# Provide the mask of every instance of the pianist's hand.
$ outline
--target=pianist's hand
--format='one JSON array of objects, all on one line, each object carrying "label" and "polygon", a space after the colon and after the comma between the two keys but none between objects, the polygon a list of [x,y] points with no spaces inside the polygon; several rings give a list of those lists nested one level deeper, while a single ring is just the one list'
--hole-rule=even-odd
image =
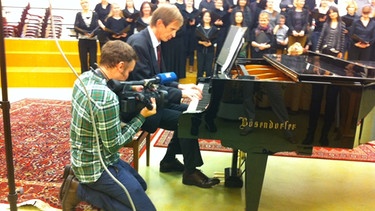
[{"label": "pianist's hand", "polygon": [[181,91],[182,89],[182,97],[187,98],[189,98],[191,100],[195,98],[200,99],[198,100],[202,99],[202,90],[195,84],[179,84],[178,87]]},{"label": "pianist's hand", "polygon": [[182,97],[185,98],[189,98],[191,100],[197,99],[200,100],[202,99],[202,95],[201,91],[200,91],[196,89],[189,89],[185,90],[181,90],[182,92]]},{"label": "pianist's hand", "polygon": [[201,92],[203,91],[195,84],[178,84],[178,87],[180,90],[193,89],[199,90]]}]

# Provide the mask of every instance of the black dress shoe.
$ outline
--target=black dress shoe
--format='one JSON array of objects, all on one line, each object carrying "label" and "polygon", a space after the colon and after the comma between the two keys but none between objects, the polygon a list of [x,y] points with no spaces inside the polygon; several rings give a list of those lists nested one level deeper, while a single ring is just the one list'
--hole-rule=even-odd
[{"label": "black dress shoe", "polygon": [[190,173],[184,172],[183,177],[182,183],[186,185],[194,185],[203,188],[211,188],[211,187],[220,183],[220,180],[216,178],[210,178],[208,177],[199,170],[196,170],[192,173]]},{"label": "black dress shoe", "polygon": [[79,183],[79,182],[75,177],[74,175],[68,175],[68,176],[64,181],[62,188],[61,186],[62,192],[62,200],[61,202],[63,211],[73,211],[76,209],[75,208],[81,200],[78,198],[77,194],[77,190]]},{"label": "black dress shoe", "polygon": [[174,160],[169,162],[161,161],[160,164],[160,172],[183,172],[184,170],[184,166],[178,159],[174,159]]}]

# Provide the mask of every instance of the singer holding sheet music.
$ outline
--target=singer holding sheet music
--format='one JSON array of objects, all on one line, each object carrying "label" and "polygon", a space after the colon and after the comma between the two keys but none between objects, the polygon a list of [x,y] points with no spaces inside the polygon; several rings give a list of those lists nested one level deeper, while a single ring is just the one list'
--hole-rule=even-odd
[{"label": "singer holding sheet music", "polygon": [[98,15],[94,12],[89,10],[89,0],[81,0],[80,3],[83,11],[78,12],[75,17],[74,28],[77,33],[78,39],[78,43],[79,55],[81,67],[81,73],[88,71],[90,68],[96,69],[97,55],[97,50],[96,35],[98,27]]},{"label": "singer holding sheet music", "polygon": [[211,24],[211,16],[209,11],[202,12],[202,24],[198,25],[196,28],[195,34],[197,38],[198,42],[197,51],[197,77],[203,77],[204,72],[206,72],[206,77],[212,76],[213,68],[213,64],[215,52],[214,46],[218,33],[218,28],[217,28]]},{"label": "singer holding sheet music", "polygon": [[305,7],[305,0],[293,0],[294,8],[290,9],[287,14],[286,17],[286,23],[289,28],[289,34],[288,41],[289,39],[288,48],[296,42],[299,42],[302,46],[306,45],[308,29],[309,21],[309,11],[303,7]]},{"label": "singer holding sheet music", "polygon": [[[96,5],[94,10],[98,15],[99,21],[102,23],[104,23],[106,18],[110,12],[111,6],[111,4],[106,0],[101,0],[101,2]],[[99,28],[97,37],[99,42],[100,48],[102,48],[102,47],[108,40],[106,32]]]},{"label": "singer holding sheet music", "polygon": [[127,22],[131,27],[130,31],[127,33],[129,38],[133,33],[134,35],[134,32],[136,24],[135,24],[137,20],[140,16],[140,11],[136,10],[134,6],[134,1],[132,0],[127,0],[126,3],[124,11],[123,9],[123,14]]},{"label": "singer holding sheet music", "polygon": [[355,19],[359,19],[359,15],[356,14],[356,13],[358,9],[357,3],[354,1],[352,1],[348,3],[346,9],[347,14],[341,17],[342,20],[345,24],[346,28],[344,31],[345,35],[345,39],[344,52],[343,51],[344,58],[346,58],[345,56],[347,51],[348,51],[350,44],[350,33],[352,24]]},{"label": "singer holding sheet music", "polygon": [[252,48],[251,57],[254,58],[262,58],[264,54],[275,53],[275,39],[274,37],[272,28],[269,23],[269,14],[266,12],[262,11],[259,15],[259,19],[258,20],[259,24],[257,28],[256,28],[252,31],[250,40],[254,40],[251,43]]},{"label": "singer holding sheet music", "polygon": [[111,6],[111,11],[106,19],[104,24],[100,24],[102,29],[106,32],[109,39],[110,40],[120,40],[126,42],[128,36],[127,32],[130,31],[130,27],[131,27],[125,19],[122,11],[117,3],[113,3]]},{"label": "singer holding sheet music", "polygon": [[348,55],[348,60],[370,60],[371,52],[371,47],[375,40],[375,21],[369,18],[371,11],[371,6],[367,5],[362,8],[362,13],[361,17],[353,22],[350,33],[351,40],[351,44],[349,48]]}]

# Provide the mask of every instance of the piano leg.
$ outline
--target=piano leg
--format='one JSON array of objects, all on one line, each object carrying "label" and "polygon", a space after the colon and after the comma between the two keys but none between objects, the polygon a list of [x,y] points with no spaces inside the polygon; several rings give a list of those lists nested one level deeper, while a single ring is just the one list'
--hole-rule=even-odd
[{"label": "piano leg", "polygon": [[243,186],[243,182],[241,178],[242,176],[242,174],[240,174],[239,169],[237,165],[238,161],[238,154],[239,150],[237,149],[233,149],[232,156],[232,164],[231,168],[226,168],[225,171],[225,187],[237,188],[241,188]]},{"label": "piano leg", "polygon": [[267,154],[247,153],[246,164],[246,169],[245,176],[246,174],[245,183],[245,189],[246,207],[246,211],[257,211],[259,206],[260,199],[264,178],[268,156]]}]

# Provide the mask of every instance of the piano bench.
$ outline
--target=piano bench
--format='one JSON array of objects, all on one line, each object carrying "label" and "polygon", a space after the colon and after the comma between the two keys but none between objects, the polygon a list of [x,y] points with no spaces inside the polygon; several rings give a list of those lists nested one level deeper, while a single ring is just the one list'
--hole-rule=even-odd
[{"label": "piano bench", "polygon": [[146,149],[146,165],[149,166],[150,158],[150,145],[151,139],[150,134],[146,131],[144,131],[140,130],[140,131],[136,133],[137,134],[133,137],[132,141],[126,144],[125,147],[129,147],[133,149],[133,166],[136,171],[138,171],[139,167],[139,159],[141,155],[140,152],[140,146],[143,146],[143,142],[145,139]]}]

